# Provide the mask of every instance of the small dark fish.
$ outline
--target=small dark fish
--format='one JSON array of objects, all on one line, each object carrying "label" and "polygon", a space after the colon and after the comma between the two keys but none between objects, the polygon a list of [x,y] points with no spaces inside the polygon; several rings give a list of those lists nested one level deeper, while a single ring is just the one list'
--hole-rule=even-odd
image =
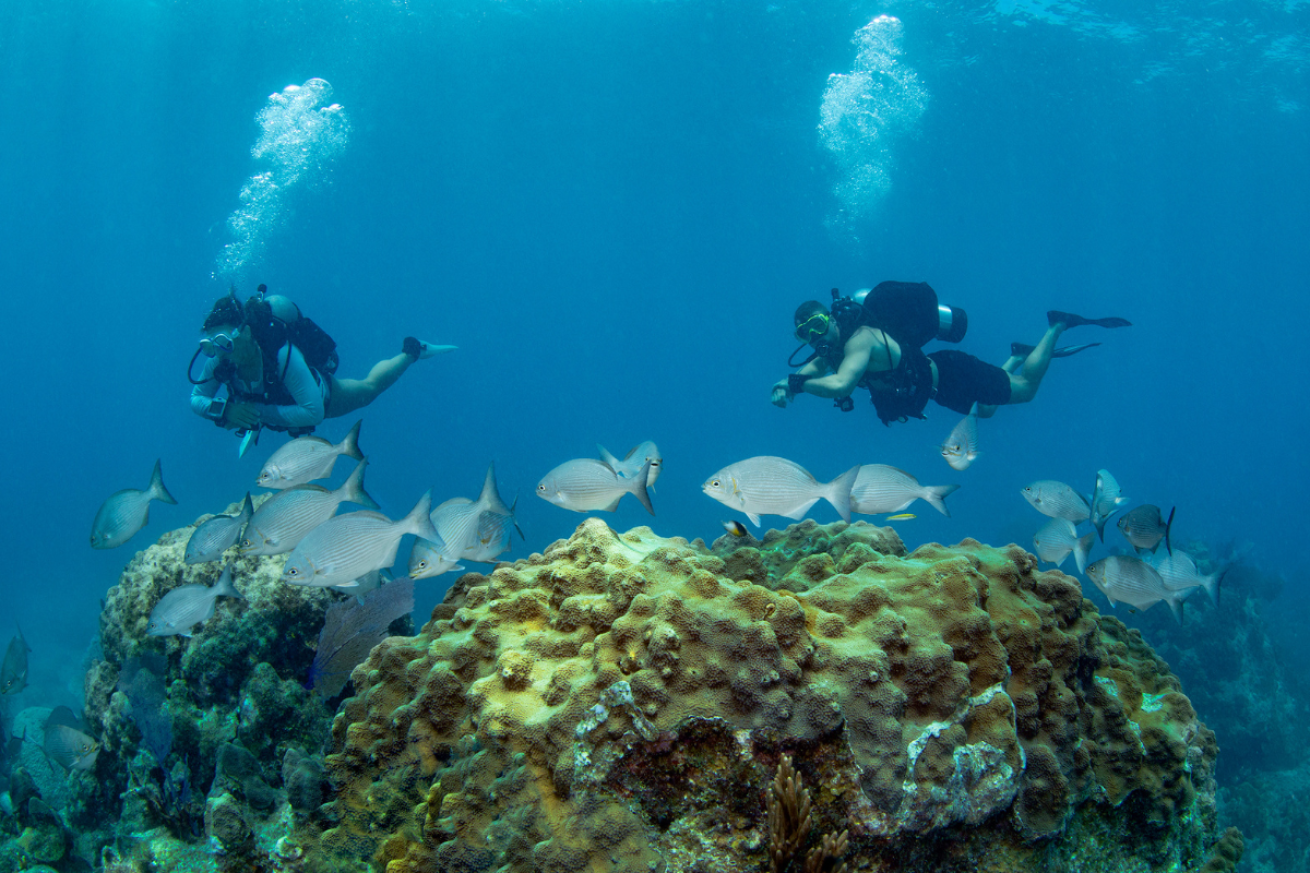
[{"label": "small dark fish", "polygon": [[739,537],[747,536],[749,532],[747,528],[739,522],[735,520],[721,522],[723,526],[728,533],[734,536]]},{"label": "small dark fish", "polygon": [[1163,518],[1158,506],[1148,504],[1137,507],[1123,515],[1117,523],[1121,532],[1131,545],[1140,552],[1145,551],[1153,552],[1163,538],[1168,552],[1172,553],[1169,535],[1176,507],[1172,508],[1167,520]]},{"label": "small dark fish", "polygon": [[0,695],[8,695],[20,693],[27,686],[28,664],[28,654],[30,650],[19,628],[16,636],[10,640],[0,671]]},{"label": "small dark fish", "polygon": [[94,766],[100,747],[99,741],[84,732],[81,723],[67,707],[59,706],[52,711],[44,726],[44,740],[42,746],[48,757],[66,770],[89,770]]},{"label": "small dark fish", "polygon": [[242,510],[235,516],[217,515],[200,524],[189,539],[185,552],[184,563],[191,564],[218,561],[227,549],[235,545],[254,512],[250,495],[247,491]]},{"label": "small dark fish", "polygon": [[156,460],[147,490],[123,489],[113,494],[101,505],[94,520],[90,540],[92,548],[103,549],[115,548],[126,542],[148,523],[148,510],[151,500],[157,500],[170,504],[177,503],[163,483],[160,461]]}]

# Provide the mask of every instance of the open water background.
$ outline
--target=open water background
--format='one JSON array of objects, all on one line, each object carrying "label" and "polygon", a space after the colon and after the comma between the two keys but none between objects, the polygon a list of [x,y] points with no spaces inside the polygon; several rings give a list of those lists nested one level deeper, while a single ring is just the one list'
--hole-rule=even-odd
[{"label": "open water background", "polygon": [[[1060,478],[1090,492],[1097,468],[1110,468],[1133,500],[1179,507],[1175,538],[1251,545],[1250,560],[1286,581],[1274,612],[1281,657],[1299,675],[1310,582],[1304,565],[1310,245],[1310,2],[996,2],[354,2],[9,0],[0,7],[0,370],[6,375],[0,636],[20,621],[34,651],[26,705],[75,704],[102,597],[136,548],[242,497],[277,438],[238,461],[235,438],[191,414],[184,371],[208,305],[234,281],[244,298],[260,282],[293,298],[342,345],[342,376],[361,376],[411,333],[461,350],[418,365],[363,415],[369,491],[396,517],[430,487],[436,499],[476,495],[490,460],[527,536],[508,556],[521,557],[569,534],[582,518],[533,497],[536,481],[557,463],[654,438],[666,458],[653,519],[628,498],[607,522],[619,529],[650,523],[660,535],[715,538],[727,511],[700,493],[701,482],[727,463],[763,453],[793,458],[825,480],[858,463],[896,463],[930,484],[961,482],[948,520],[920,503],[898,529],[909,542],[1030,542],[1043,520],[1018,493],[1032,479]],[[885,429],[862,398],[848,415],[811,396],[782,411],[768,404],[769,386],[785,374],[794,306],[890,278],[927,281],[972,319],[963,349],[999,364],[1013,340],[1036,342],[1051,308],[1131,318],[1131,330],[1076,329],[1065,342],[1103,341],[1103,347],[1054,364],[1037,401],[981,423],[982,459],[962,474],[948,468],[934,449],[959,417],[931,404],[928,420]],[[149,527],[118,551],[91,551],[87,538],[96,507],[117,488],[144,487],[157,456],[179,506],[153,505]],[[316,134],[302,116],[281,117],[282,146],[255,158],[268,96],[318,76],[349,123]],[[275,190],[242,220],[240,191],[271,171]],[[420,623],[452,576],[420,584]],[[346,418],[319,429],[335,441],[350,427]],[[825,123],[844,112],[864,133]]]}]

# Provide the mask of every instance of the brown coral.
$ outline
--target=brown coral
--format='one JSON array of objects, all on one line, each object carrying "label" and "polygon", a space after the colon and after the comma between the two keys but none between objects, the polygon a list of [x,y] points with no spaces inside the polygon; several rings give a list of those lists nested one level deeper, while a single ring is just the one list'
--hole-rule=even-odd
[{"label": "brown coral", "polygon": [[707,551],[639,528],[621,537],[593,518],[541,555],[461,578],[418,637],[388,639],[353,675],[358,693],[337,716],[329,772],[337,785],[339,825],[324,837],[342,855],[365,853],[386,870],[744,870],[768,866],[767,788],[784,751],[804,762],[816,833],[849,834],[847,861],[862,870],[977,870],[983,857],[1013,870],[1150,869],[1201,864],[1215,836],[1212,769],[1217,748],[1165,666],[1135,634],[1096,612],[1069,576],[1037,570],[1035,559],[1016,546],[996,550],[967,539],[957,547],[925,546],[908,555],[893,532],[863,524],[796,525],[758,541],[724,539]]}]

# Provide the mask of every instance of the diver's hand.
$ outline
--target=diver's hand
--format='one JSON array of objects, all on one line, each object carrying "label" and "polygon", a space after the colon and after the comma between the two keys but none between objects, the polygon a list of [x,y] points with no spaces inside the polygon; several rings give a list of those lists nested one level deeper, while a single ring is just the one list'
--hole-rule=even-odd
[{"label": "diver's hand", "polygon": [[784,379],[775,384],[772,389],[771,403],[781,408],[785,408],[794,397],[788,386],[788,382]]},{"label": "diver's hand", "polygon": [[229,402],[226,407],[224,417],[224,427],[249,430],[259,426],[261,422],[261,417],[255,405],[243,402]]}]

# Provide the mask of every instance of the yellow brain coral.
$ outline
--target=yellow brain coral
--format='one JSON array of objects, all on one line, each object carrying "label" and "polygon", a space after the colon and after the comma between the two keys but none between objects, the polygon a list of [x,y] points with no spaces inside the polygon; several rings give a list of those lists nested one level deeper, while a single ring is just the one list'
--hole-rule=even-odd
[{"label": "yellow brain coral", "polygon": [[893,531],[864,524],[796,525],[763,540],[723,538],[710,550],[640,528],[620,536],[591,518],[544,554],[461,579],[418,636],[384,641],[355,672],[356,693],[337,716],[329,770],[338,788],[338,826],[323,835],[328,851],[370,858],[389,873],[404,871],[730,871],[768,869],[767,790],[783,753],[790,754],[813,799],[811,840],[849,830],[845,859],[853,870],[1164,870],[1199,866],[1216,840],[1212,775],[1217,746],[1166,667],[1136,634],[1084,601],[1076,579],[1036,569],[1036,560],[1016,546],[996,550],[967,539],[957,547],[925,546],[909,555]]}]

